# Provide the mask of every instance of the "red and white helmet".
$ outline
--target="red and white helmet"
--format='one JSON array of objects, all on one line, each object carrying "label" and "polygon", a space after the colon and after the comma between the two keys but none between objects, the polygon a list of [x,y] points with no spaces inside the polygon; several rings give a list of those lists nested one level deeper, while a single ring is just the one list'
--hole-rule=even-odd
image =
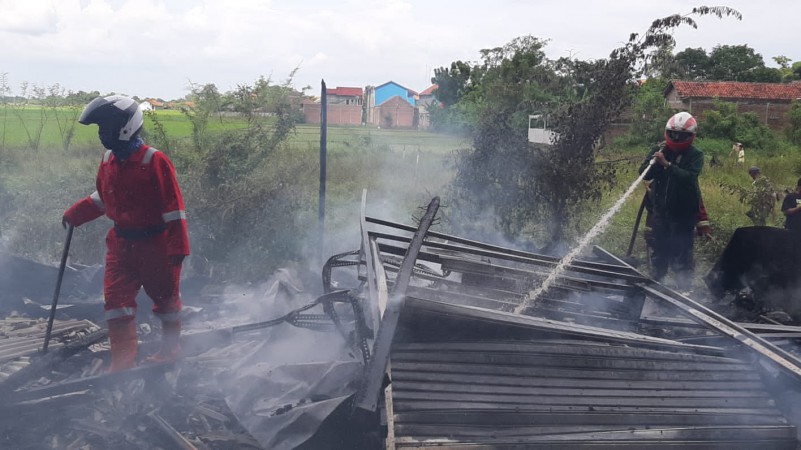
[{"label": "red and white helmet", "polygon": [[668,148],[677,151],[682,151],[688,148],[692,143],[697,132],[697,121],[692,115],[686,112],[679,112],[671,117],[667,122],[665,128],[665,139]]}]

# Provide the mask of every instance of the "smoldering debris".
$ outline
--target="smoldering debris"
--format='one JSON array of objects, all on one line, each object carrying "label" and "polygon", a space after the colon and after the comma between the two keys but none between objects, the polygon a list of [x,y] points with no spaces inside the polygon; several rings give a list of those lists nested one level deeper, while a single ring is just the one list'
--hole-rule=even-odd
[{"label": "smoldering debris", "polygon": [[[654,281],[610,253],[596,246],[592,254],[568,263],[548,290],[532,298],[532,293],[561,261],[555,258],[429,231],[421,248],[411,251],[413,227],[366,217],[362,260],[379,262],[411,254],[426,268],[412,271],[413,279],[397,292],[402,271],[396,263],[377,264],[363,276],[369,287],[370,303],[386,304],[372,358],[387,358],[388,386],[382,370],[362,382],[355,409],[385,412],[387,448],[476,447],[669,447],[796,448],[799,417],[783,398],[801,386],[801,359],[783,342],[801,328],[775,324],[763,325],[734,322],[699,302]],[[388,315],[399,319],[393,333],[380,333]],[[399,312],[391,299],[399,295],[405,298]]]},{"label": "smoldering debris", "polygon": [[[325,449],[538,446],[797,448],[800,419],[792,392],[801,390],[801,360],[797,352],[801,328],[783,323],[779,314],[764,315],[763,323],[740,323],[651,279],[600,247],[566,264],[545,292],[531,296],[559,263],[557,258],[431,231],[437,208],[434,201],[416,228],[362,215],[359,249],[331,256],[322,269],[322,289],[309,288],[308,275],[282,269],[263,284],[244,286],[206,284],[186,303],[183,359],[173,364],[143,365],[127,372],[104,374],[107,351],[91,327],[70,340],[57,339],[58,347],[45,358],[34,350],[7,361],[11,374],[1,383],[0,444],[6,447],[54,448]],[[156,343],[155,325],[141,323],[141,352],[147,355]],[[21,318],[12,317],[8,324],[10,331]]]},{"label": "smoldering debris", "polygon": [[[772,314],[784,324],[795,323],[801,324],[801,307],[796,300],[801,292],[801,260],[798,256],[800,250],[798,240],[787,230],[780,228],[761,226],[739,228],[735,231],[719,259],[705,277],[705,281],[713,297],[723,306],[731,308],[731,315],[736,314],[741,320],[756,321],[762,316]],[[776,313],[780,310],[784,315]]]},{"label": "smoldering debris", "polygon": [[[210,449],[252,448],[294,448],[314,439],[328,418],[346,402],[354,390],[363,365],[352,336],[344,335],[330,318],[333,311],[342,326],[352,326],[355,319],[348,299],[341,291],[314,298],[293,271],[281,270],[264,283],[252,286],[205,286],[205,295],[188,302],[183,340],[185,357],[177,363],[158,365],[143,364],[133,370],[107,375],[108,348],[91,335],[101,329],[90,321],[56,320],[50,354],[38,354],[44,332],[42,319],[11,317],[0,323],[0,350],[4,350],[3,342],[10,344],[0,364],[3,375],[0,385],[4,400],[0,413],[0,445],[4,448],[187,448]],[[139,324],[140,352],[143,356],[153,352],[159,336],[148,323]]]}]

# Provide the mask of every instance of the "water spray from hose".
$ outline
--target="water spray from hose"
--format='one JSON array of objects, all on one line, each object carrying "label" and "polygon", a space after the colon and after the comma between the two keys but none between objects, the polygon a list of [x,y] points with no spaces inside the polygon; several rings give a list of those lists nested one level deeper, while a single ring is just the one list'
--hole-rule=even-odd
[{"label": "water spray from hose", "polygon": [[592,240],[605,230],[611,219],[618,211],[651,169],[656,163],[655,157],[650,161],[648,166],[617,201],[601,218],[595,226],[586,233],[577,246],[561,259],[557,265],[539,287],[528,294],[521,304],[515,308],[514,313],[520,314],[548,290],[553,281],[563,273],[565,269],[586,247]]}]

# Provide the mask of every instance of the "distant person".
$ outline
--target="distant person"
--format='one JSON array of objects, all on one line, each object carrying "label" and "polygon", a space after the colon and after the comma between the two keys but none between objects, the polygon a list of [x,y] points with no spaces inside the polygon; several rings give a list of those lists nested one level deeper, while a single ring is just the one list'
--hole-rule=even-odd
[{"label": "distant person", "polygon": [[737,142],[732,145],[732,148],[730,154],[736,160],[737,164],[745,164],[745,154],[743,144],[739,142]]},{"label": "distant person", "polygon": [[144,121],[138,103],[125,96],[96,97],[86,106],[78,120],[82,125],[97,124],[100,142],[107,150],[101,160],[96,179],[96,191],[71,206],[63,215],[62,224],[76,227],[104,215],[115,223],[106,236],[107,251],[104,278],[104,306],[112,357],[110,373],[132,368],[137,365],[138,339],[135,318],[137,305],[136,298],[141,286],[153,301],[153,311],[162,323],[162,348],[149,359],[155,362],[165,362],[177,358],[180,352],[181,314],[182,305],[179,288],[182,261],[190,252],[184,204],[172,163],[165,154],[145,144],[139,135]]},{"label": "distant person", "polygon": [[763,175],[759,167],[751,166],[748,172],[753,181],[752,184],[752,191],[749,196],[748,201],[750,208],[746,214],[752,221],[755,226],[765,226],[769,217],[775,217],[775,212],[776,194],[768,178]]},{"label": "distant person", "polygon": [[781,206],[781,210],[785,217],[785,223],[784,228],[795,233],[801,234],[801,177],[797,183],[795,191],[786,195]]},{"label": "distant person", "polygon": [[[704,154],[692,145],[697,132],[697,123],[695,118],[687,112],[680,112],[671,117],[667,122],[665,128],[665,141],[652,148],[639,169],[640,174],[648,170],[644,180],[651,180],[650,191],[650,200],[653,206],[651,275],[656,281],[661,281],[672,267],[679,291],[688,291],[692,289],[694,271],[693,250],[694,233],[700,209],[701,198],[698,178],[704,166]],[[652,159],[654,164],[650,166]]]}]

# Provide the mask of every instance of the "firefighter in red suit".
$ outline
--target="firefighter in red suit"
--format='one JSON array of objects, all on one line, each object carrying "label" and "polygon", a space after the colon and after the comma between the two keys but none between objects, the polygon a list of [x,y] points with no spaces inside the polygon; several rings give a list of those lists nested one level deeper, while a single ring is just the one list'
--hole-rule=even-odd
[{"label": "firefighter in red suit", "polygon": [[153,312],[162,322],[162,343],[159,352],[147,359],[154,361],[171,361],[180,355],[181,310],[182,306],[179,285],[182,261],[190,252],[184,204],[172,163],[164,153],[146,145],[139,136],[143,123],[143,115],[137,103],[126,96],[97,97],[87,105],[79,119],[80,124],[98,124],[99,138],[106,150],[99,167],[96,179],[96,191],[76,203],[64,213],[63,224],[77,227],[104,214],[115,223],[106,236],[107,250],[104,281],[104,306],[112,357],[110,372],[136,367],[138,344],[135,316],[137,304],[135,300],[141,286],[153,301]]}]

